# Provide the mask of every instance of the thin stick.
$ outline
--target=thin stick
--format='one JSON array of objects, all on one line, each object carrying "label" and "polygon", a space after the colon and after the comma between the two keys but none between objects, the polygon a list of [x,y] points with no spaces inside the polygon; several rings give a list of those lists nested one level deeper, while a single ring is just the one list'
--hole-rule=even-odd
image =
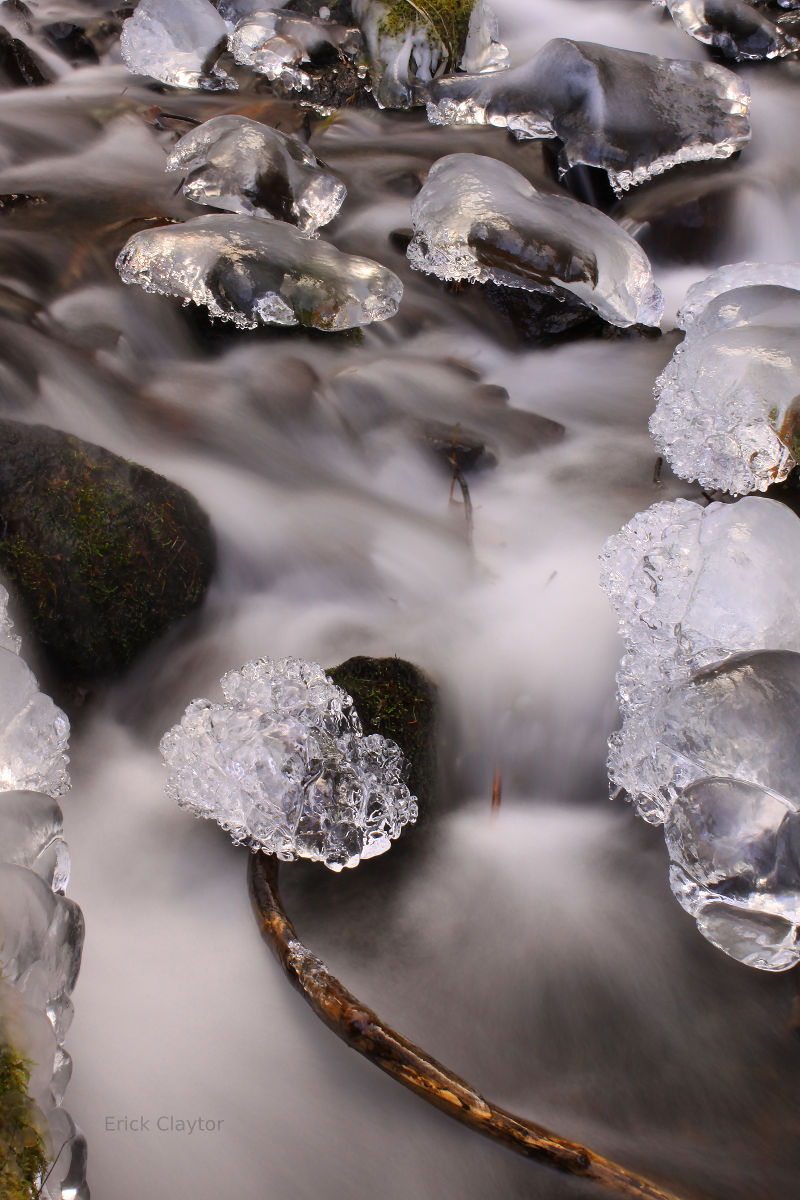
[{"label": "thin stick", "polygon": [[488,1102],[480,1093],[409,1041],[384,1024],[377,1015],[358,1000],[327,970],[326,965],[301,943],[283,907],[278,890],[278,861],[273,857],[260,853],[251,855],[248,880],[254,912],[263,936],[276,956],[288,978],[318,1016],[341,1039],[388,1074],[451,1117],[524,1156],[564,1172],[595,1182],[619,1196],[650,1200],[681,1200],[677,1195],[583,1147]]},{"label": "thin stick", "polygon": [[502,798],[502,770],[499,761],[495,763],[493,776],[491,800],[491,810],[493,815],[496,815],[500,810]]}]

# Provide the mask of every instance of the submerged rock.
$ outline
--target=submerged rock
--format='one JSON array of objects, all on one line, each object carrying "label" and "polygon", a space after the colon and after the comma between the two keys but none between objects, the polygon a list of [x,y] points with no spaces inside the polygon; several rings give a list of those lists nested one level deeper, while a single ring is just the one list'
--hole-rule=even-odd
[{"label": "submerged rock", "polygon": [[322,169],[312,151],[298,140],[268,126],[238,115],[214,117],[182,137],[167,160],[167,171],[182,171],[186,176],[183,186],[184,195],[196,203],[264,218],[273,218],[296,225],[304,232],[312,234],[336,215],[346,195],[345,184]]},{"label": "submerged rock", "polygon": [[560,167],[564,171],[579,164],[604,169],[618,194],[680,163],[728,157],[749,141],[749,93],[746,84],[724,66],[668,59],[582,42],[554,38],[530,62],[501,74],[448,76],[429,85],[428,118],[435,124],[490,125],[508,129],[519,137],[560,139]]},{"label": "submerged rock", "polygon": [[412,207],[414,235],[407,252],[412,267],[454,281],[487,282],[557,295],[571,293],[615,326],[658,325],[664,306],[649,263],[638,244],[603,214],[568,197],[541,193],[510,166],[488,157],[455,153],[436,162]]},{"label": "submerged rock", "polygon": [[290,12],[275,12],[256,9],[238,21],[230,37],[229,48],[237,63],[247,66],[289,90],[303,91],[314,86],[314,76],[302,69],[305,64],[317,67],[339,59],[355,60],[361,51],[361,35],[357,29]]},{"label": "submerged rock", "polygon": [[[772,59],[794,54],[800,51],[800,42],[783,31],[767,13],[760,11],[762,0],[691,0],[653,0],[654,4],[667,8],[677,26],[700,42],[710,46],[726,58],[738,62]],[[782,8],[793,7],[791,3],[773,7],[771,16],[778,18]]]},{"label": "submerged rock", "polygon": [[258,324],[301,325],[331,332],[357,327],[394,316],[402,296],[402,283],[391,271],[370,260],[341,253],[329,244],[309,238],[283,222],[219,214],[140,232],[131,237],[116,260],[123,282],[206,306],[212,316],[232,321],[241,329],[255,329]]},{"label": "submerged rock", "polygon": [[0,465],[0,570],[13,585],[33,631],[60,673],[69,680],[89,679],[118,672],[151,643],[201,602],[211,577],[216,552],[207,517],[189,493],[146,468],[124,460],[106,450],[49,427],[1,421],[0,430],[4,450]]},{"label": "submerged rock", "polygon": [[772,483],[784,481],[795,466],[800,450],[800,265],[772,265],[742,263],[721,269],[690,289],[678,319],[687,336],[655,384],[657,406],[649,424],[656,445],[679,477],[698,481],[704,487],[738,494],[767,489]]},{"label": "submerged rock", "polygon": [[320,861],[335,872],[385,852],[404,826],[417,820],[417,805],[404,781],[407,765],[398,745],[377,734],[364,735],[350,696],[330,681],[319,665],[289,658],[278,661],[260,659],[222,677],[224,704],[193,700],[180,722],[161,740],[161,751],[169,771],[166,793],[197,816],[213,818],[239,842],[286,860],[301,858]]},{"label": "submerged rock", "polygon": [[401,0],[353,0],[353,10],[365,39],[370,69],[371,89],[379,106],[383,108],[403,109],[425,103],[424,87],[440,74],[459,67],[470,72],[494,71],[507,65],[508,51],[498,40],[497,21],[486,0],[431,0],[420,6]]},{"label": "submerged rock", "polygon": [[326,672],[330,679],[352,697],[353,705],[365,734],[378,734],[396,743],[409,761],[408,785],[424,806],[435,794],[437,769],[436,732],[438,709],[438,690],[430,679],[415,665],[403,659],[354,656]]},{"label": "submerged rock", "polygon": [[235,88],[236,84],[216,63],[227,44],[228,29],[224,20],[208,0],[140,0],[132,16],[123,23],[120,47],[123,60],[132,73],[150,77],[175,87],[212,89]]}]

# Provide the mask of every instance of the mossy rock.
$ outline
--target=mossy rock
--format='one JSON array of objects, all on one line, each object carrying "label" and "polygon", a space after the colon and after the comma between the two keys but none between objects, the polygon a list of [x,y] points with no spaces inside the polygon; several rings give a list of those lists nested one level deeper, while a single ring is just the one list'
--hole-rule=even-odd
[{"label": "mossy rock", "polygon": [[188,492],[148,469],[70,435],[47,427],[0,420],[0,575],[4,576],[30,627],[62,679],[75,683],[117,674],[158,637],[201,603],[213,571],[216,551],[207,515]]},{"label": "mossy rock", "polygon": [[437,775],[436,730],[438,707],[438,689],[419,668],[407,661],[395,657],[379,658],[355,656],[327,671],[333,682],[351,695],[365,734],[377,733],[397,743],[410,762],[409,788],[420,800],[421,816],[435,796]]},{"label": "mossy rock", "polygon": [[0,1196],[5,1200],[35,1200],[40,1194],[41,1181],[46,1173],[47,1163],[44,1138],[40,1127],[44,1118],[29,1096],[30,1069],[28,1063],[10,1046],[0,1042]]}]

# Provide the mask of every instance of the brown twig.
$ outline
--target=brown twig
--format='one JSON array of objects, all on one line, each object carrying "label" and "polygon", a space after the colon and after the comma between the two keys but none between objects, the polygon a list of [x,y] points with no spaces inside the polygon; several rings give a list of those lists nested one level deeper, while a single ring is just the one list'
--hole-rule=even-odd
[{"label": "brown twig", "polygon": [[491,810],[493,815],[496,815],[500,810],[502,798],[502,770],[499,762],[496,762],[494,768],[491,799]]},{"label": "brown twig", "polygon": [[283,907],[278,890],[278,862],[274,857],[259,853],[250,857],[249,886],[254,911],[263,937],[277,957],[287,977],[319,1017],[340,1038],[396,1080],[451,1117],[520,1154],[558,1170],[596,1183],[619,1196],[647,1200],[681,1200],[676,1194],[583,1147],[490,1103],[466,1082],[382,1022],[380,1018],[356,998],[327,970],[326,965],[301,943]]}]

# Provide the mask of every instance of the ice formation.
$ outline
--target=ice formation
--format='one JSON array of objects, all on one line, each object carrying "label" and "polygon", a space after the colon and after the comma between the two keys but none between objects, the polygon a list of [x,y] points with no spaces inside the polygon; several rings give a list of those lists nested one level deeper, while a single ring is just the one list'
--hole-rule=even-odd
[{"label": "ice formation", "polygon": [[[35,689],[35,680],[17,654],[6,613],[6,592],[0,587],[0,638],[6,648],[0,650],[0,723],[7,722],[0,738],[0,1052],[30,1064],[27,1088],[34,1123],[40,1130],[50,1170],[37,1193],[45,1200],[87,1200],[85,1139],[61,1104],[71,1072],[71,1059],[61,1045],[72,1018],[71,994],[79,970],[84,932],[81,910],[63,895],[69,878],[69,854],[63,838],[62,814],[55,800],[39,791],[48,784],[60,792],[66,785],[67,718]],[[17,1132],[6,1115],[4,1130],[15,1144]],[[3,1165],[8,1172],[15,1168],[8,1160]]]},{"label": "ice formation", "polygon": [[436,161],[411,210],[415,234],[407,250],[412,267],[446,279],[479,282],[490,280],[503,285],[562,296],[571,292],[614,326],[659,325],[663,307],[662,297],[654,281],[649,261],[636,242],[604,214],[567,196],[540,193],[515,169],[492,158],[471,154],[454,154]]},{"label": "ice formation", "polygon": [[606,546],[603,556],[603,584],[618,616],[626,647],[617,681],[623,726],[610,740],[609,774],[614,784],[627,792],[646,821],[665,824],[673,891],[711,941],[740,961],[769,970],[784,970],[800,958],[792,948],[800,919],[800,871],[796,824],[790,814],[800,809],[800,757],[795,736],[800,709],[800,619],[796,599],[800,585],[800,520],[786,507],[768,499],[746,498],[731,504],[700,505],[684,500],[658,504],[633,518]]},{"label": "ice formation", "polygon": [[211,118],[179,140],[167,162],[167,171],[182,171],[186,177],[183,186],[184,195],[196,203],[263,218],[274,218],[297,225],[303,232],[312,234],[336,215],[346,195],[345,185],[320,167],[313,152],[299,140],[261,123],[238,115]]},{"label": "ice formation", "polygon": [[120,252],[116,264],[124,283],[140,285],[148,291],[177,296],[184,301],[206,306],[212,316],[234,322],[239,328],[252,329],[262,324],[311,326],[329,332],[357,327],[394,316],[402,296],[402,283],[391,271],[368,259],[344,254],[322,241],[312,239],[284,222],[260,220],[246,215],[215,214],[192,219],[182,224],[153,228],[134,234]]},{"label": "ice formation", "polygon": [[657,405],[649,425],[656,444],[677,475],[700,482],[703,487],[739,494],[766,489],[773,483],[784,481],[797,463],[800,410],[800,264],[777,266],[743,263],[721,269],[691,289],[678,319],[687,336],[655,384]]},{"label": "ice formation", "polygon": [[225,704],[193,700],[179,723],[162,738],[161,751],[169,771],[166,793],[199,816],[213,818],[239,842],[289,861],[300,857],[322,862],[336,872],[387,850],[406,824],[415,822],[418,808],[404,781],[407,764],[398,746],[378,735],[364,736],[350,696],[331,682],[319,665],[289,658],[278,661],[261,658],[225,675],[221,681]]},{"label": "ice formation", "polygon": [[[712,47],[727,58],[738,62],[778,58],[795,53],[800,49],[800,42],[787,34],[765,13],[758,10],[762,0],[709,0],[653,0],[654,4],[666,8],[678,26],[697,40]],[[785,8],[794,6],[790,1],[780,6]]]},{"label": "ice formation", "polygon": [[123,22],[120,46],[123,60],[131,73],[153,77],[163,83],[184,88],[235,88],[236,84],[215,63],[226,46],[228,30],[224,20],[208,0],[140,0],[132,16]]},{"label": "ice formation", "polygon": [[745,83],[727,68],[710,64],[664,58],[587,43],[554,38],[530,62],[502,73],[446,76],[429,84],[428,118],[435,124],[479,124],[507,128],[520,137],[560,139],[562,170],[580,163],[604,169],[618,194],[680,163],[728,157],[749,140],[749,92]]},{"label": "ice formation", "polygon": [[361,50],[361,37],[357,29],[289,12],[266,11],[254,4],[255,10],[239,20],[230,36],[229,48],[236,61],[292,90],[303,90],[312,86],[313,78],[301,68],[303,64],[317,64],[333,58],[344,57],[354,60]]},{"label": "ice formation", "polygon": [[[370,69],[371,89],[380,108],[404,109],[426,102],[424,87],[445,70],[459,67],[472,73],[494,71],[507,66],[508,49],[499,42],[496,16],[486,0],[477,0],[471,11],[463,45],[459,44],[457,27],[427,21],[416,5],[409,5],[408,23],[399,22],[395,28],[389,6],[381,0],[353,0],[353,11],[364,37]],[[430,11],[440,18],[435,1]]]}]

